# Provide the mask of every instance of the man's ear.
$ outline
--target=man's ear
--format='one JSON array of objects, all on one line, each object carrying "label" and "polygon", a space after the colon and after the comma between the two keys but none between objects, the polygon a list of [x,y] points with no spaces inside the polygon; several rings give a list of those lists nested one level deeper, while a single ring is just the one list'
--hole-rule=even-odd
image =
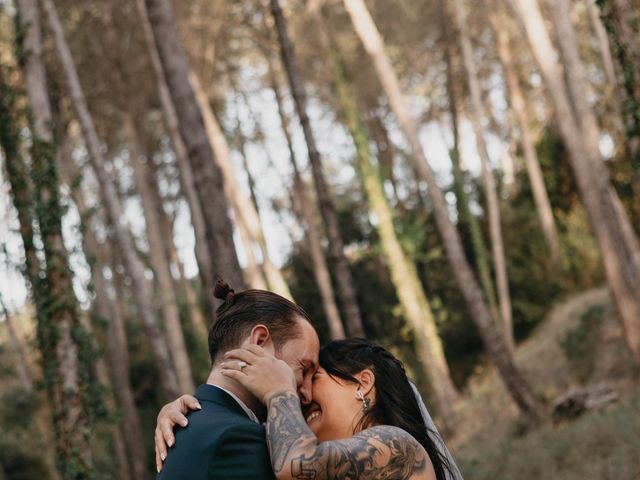
[{"label": "man's ear", "polygon": [[359,382],[359,389],[362,393],[365,398],[370,395],[372,390],[375,385],[375,375],[371,369],[366,369],[355,375]]},{"label": "man's ear", "polygon": [[269,351],[270,353],[274,353],[275,349],[268,327],[262,324],[256,324],[252,329],[248,341],[249,344],[254,344],[262,347]]}]

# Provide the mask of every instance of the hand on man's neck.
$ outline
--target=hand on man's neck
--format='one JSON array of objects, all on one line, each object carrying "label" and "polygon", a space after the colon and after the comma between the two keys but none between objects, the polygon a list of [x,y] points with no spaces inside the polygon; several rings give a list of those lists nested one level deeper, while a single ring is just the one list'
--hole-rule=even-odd
[{"label": "hand on man's neck", "polygon": [[206,383],[212,385],[220,387],[232,393],[242,401],[256,416],[262,423],[266,418],[266,409],[262,403],[244,387],[238,382],[221,374],[219,366],[214,366],[211,371]]}]

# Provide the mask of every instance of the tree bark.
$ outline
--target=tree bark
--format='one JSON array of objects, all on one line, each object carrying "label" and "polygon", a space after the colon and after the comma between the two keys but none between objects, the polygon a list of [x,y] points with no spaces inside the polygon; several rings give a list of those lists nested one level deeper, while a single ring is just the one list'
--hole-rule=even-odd
[{"label": "tree bark", "polygon": [[[263,260],[268,257],[262,225],[258,214],[253,204],[243,193],[233,171],[228,144],[220,126],[210,105],[207,96],[197,78],[192,72],[190,77],[198,103],[202,112],[209,140],[216,154],[216,160],[224,178],[225,191],[233,210],[240,231],[246,236],[248,256],[253,256],[252,244],[256,244],[263,253]],[[271,289],[283,297],[291,299],[292,297],[285,280],[280,271],[276,269],[265,269],[266,279]],[[254,257],[256,275],[260,275],[260,270]]]},{"label": "tree bark", "polygon": [[150,290],[144,276],[144,267],[137,256],[133,240],[125,219],[124,210],[111,177],[106,167],[106,163],[92,118],[88,109],[71,53],[65,39],[58,15],[52,0],[41,0],[51,28],[57,53],[62,67],[72,105],[79,122],[89,155],[88,156],[98,181],[107,212],[125,261],[126,267],[132,280],[133,294],[139,314],[144,324],[152,346],[156,365],[164,391],[168,398],[176,398],[180,391],[176,374],[173,367],[165,339],[156,319]]},{"label": "tree bark", "polygon": [[411,114],[388,56],[385,51],[384,44],[371,16],[362,0],[344,0],[344,4],[349,14],[355,29],[365,49],[372,59],[379,79],[384,89],[401,128],[411,147],[412,153],[410,157],[421,179],[427,183],[442,241],[454,274],[489,354],[509,392],[521,411],[534,415],[541,415],[541,406],[517,367],[506,343],[495,324],[484,300],[482,292],[470,266],[466,260],[458,232],[449,218],[447,205],[419,141],[417,125]]},{"label": "tree bark", "polygon": [[620,82],[619,97],[620,109],[623,113],[623,122],[625,126],[626,148],[628,156],[633,166],[634,172],[632,186],[636,200],[635,219],[637,228],[640,221],[640,204],[637,200],[640,196],[640,47],[637,41],[640,28],[638,21],[640,14],[634,9],[628,0],[595,0],[600,8],[601,16],[608,33],[613,53],[617,64]]},{"label": "tree bark", "polygon": [[279,0],[270,0],[271,12],[275,21],[282,59],[287,75],[296,108],[305,138],[321,215],[329,242],[329,253],[334,272],[334,277],[338,285],[338,292],[341,301],[347,333],[351,336],[364,336],[364,329],[352,278],[344,251],[344,246],[339,229],[335,208],[327,182],[324,175],[320,154],[317,149],[315,139],[307,113],[307,101],[305,88],[295,56],[294,48],[288,35],[286,23]]},{"label": "tree bark", "polygon": [[219,275],[236,288],[243,288],[244,282],[233,243],[232,230],[227,200],[224,194],[224,182],[209,141],[203,119],[203,113],[198,104],[189,76],[189,67],[186,54],[181,43],[176,17],[171,0],[145,0],[146,12],[151,25],[165,77],[173,102],[179,122],[180,132],[189,154],[194,179],[206,225],[207,247],[216,254],[212,257],[213,273]]},{"label": "tree bark", "polygon": [[275,96],[282,128],[287,144],[294,175],[294,200],[293,205],[299,212],[305,224],[306,238],[311,256],[314,275],[320,294],[329,329],[331,339],[340,339],[345,337],[345,333],[338,309],[327,263],[322,249],[320,232],[316,224],[316,218],[312,205],[307,196],[305,186],[300,173],[289,128],[289,123],[284,108],[283,101],[271,60],[267,51],[266,55],[269,67],[271,86]]},{"label": "tree bark", "polygon": [[[145,219],[150,260],[159,291],[158,299],[165,322],[165,326],[167,342],[178,379],[179,389],[184,392],[195,392],[195,385],[180,320],[179,307],[174,283],[168,258],[165,253],[161,220],[152,190],[157,187],[150,184],[155,180],[146,164],[154,159],[143,156],[138,130],[130,114],[124,113],[123,122],[128,138],[130,162],[133,169],[138,191],[140,195]],[[165,240],[172,241],[172,237]]]},{"label": "tree bark", "polygon": [[629,348],[636,358],[640,358],[640,326],[637,321],[640,316],[640,273],[637,249],[633,248],[628,223],[613,192],[606,167],[599,156],[594,159],[593,141],[585,138],[588,130],[575,118],[570,96],[563,82],[557,53],[553,47],[536,0],[510,0],[524,28],[555,107],[559,128],[568,151],[571,165],[578,188],[599,247],[609,287],[625,333],[625,339]]},{"label": "tree bark", "polygon": [[460,230],[466,228],[473,253],[474,261],[480,283],[484,291],[493,319],[497,322],[500,317],[492,278],[486,253],[486,249],[478,219],[473,214],[469,206],[469,197],[465,189],[465,173],[462,168],[459,128],[458,96],[456,84],[455,43],[445,35],[445,58],[447,65],[447,85],[448,99],[453,135],[453,148],[450,155],[452,162],[453,177],[459,217],[458,223]]},{"label": "tree bark", "polygon": [[212,259],[207,245],[206,224],[202,210],[187,149],[180,134],[178,117],[167,85],[157,47],[150,22],[146,13],[145,0],[136,0],[137,7],[151,63],[156,77],[158,92],[164,116],[165,124],[173,146],[179,170],[182,189],[189,206],[192,225],[195,233],[195,254],[202,286],[206,313],[210,320],[214,319],[215,310],[213,293],[215,284]]},{"label": "tree bark", "polygon": [[538,217],[553,260],[558,264],[562,264],[562,256],[559,238],[553,214],[552,208],[544,182],[544,178],[536,152],[532,134],[530,130],[525,98],[521,88],[510,44],[509,34],[505,22],[508,21],[505,15],[496,12],[489,17],[496,37],[498,54],[506,81],[509,97],[509,104],[517,122],[519,130],[524,159]]},{"label": "tree bark", "polygon": [[392,212],[385,195],[378,167],[373,164],[369,147],[369,139],[351,87],[348,82],[343,64],[335,47],[331,45],[330,36],[319,9],[316,8],[314,17],[332,64],[334,83],[343,118],[355,144],[358,168],[369,205],[377,220],[376,226],[392,280],[406,319],[415,334],[417,350],[436,397],[438,410],[447,428],[453,431],[454,423],[454,414],[452,408],[459,396],[451,378],[442,343],[437,331],[436,322],[427,297],[422,287],[416,267],[405,254],[395,231]]},{"label": "tree bark", "polygon": [[618,83],[615,72],[614,62],[611,52],[611,48],[607,33],[607,32],[600,17],[600,10],[595,0],[585,0],[586,5],[591,23],[597,38],[602,59],[602,66],[605,73],[610,88],[613,89],[617,88]]},{"label": "tree bark", "polygon": [[513,331],[513,323],[511,301],[508,282],[506,259],[503,242],[499,201],[488,151],[484,135],[485,134],[482,122],[486,118],[476,64],[473,55],[471,42],[467,32],[466,17],[463,0],[454,0],[455,9],[454,20],[458,28],[458,33],[471,101],[471,107],[470,114],[478,152],[482,166],[482,176],[486,199],[486,205],[490,236],[493,261],[500,308],[500,316],[504,335],[509,348],[513,349],[515,343]]},{"label": "tree bark", "polygon": [[43,376],[53,407],[59,468],[63,476],[73,475],[80,478],[88,478],[92,473],[92,454],[89,444],[85,440],[91,429],[85,403],[87,383],[81,379],[93,366],[81,360],[83,345],[78,342],[77,338],[85,335],[78,314],[67,253],[62,236],[62,222],[63,210],[59,200],[59,182],[55,164],[55,153],[51,110],[47,88],[47,80],[42,55],[42,45],[38,6],[35,1],[21,0],[18,5],[21,25],[24,35],[21,39],[20,46],[24,59],[24,76],[27,81],[27,94],[32,115],[32,174],[36,212],[45,259],[45,275],[41,298],[37,306],[41,313],[38,318],[38,342],[42,354]]},{"label": "tree bark", "polygon": [[[103,268],[110,268],[115,275],[112,259],[112,253],[108,243],[100,244],[91,225],[87,224],[83,228],[83,247],[90,264],[94,295],[92,308],[94,312],[107,326],[104,337],[104,349],[109,366],[108,371],[113,391],[122,415],[122,419],[119,424],[126,447],[126,456],[130,470],[136,480],[149,478],[147,470],[147,457],[143,439],[143,431],[137,409],[129,372],[130,362],[124,320],[117,306],[117,293],[112,285],[108,284],[103,274]],[[74,183],[80,176],[80,172],[70,155],[70,151],[65,151],[65,143],[63,142],[59,158],[61,176],[70,189],[71,196],[83,222],[89,220],[90,213],[79,188],[73,188]]]}]

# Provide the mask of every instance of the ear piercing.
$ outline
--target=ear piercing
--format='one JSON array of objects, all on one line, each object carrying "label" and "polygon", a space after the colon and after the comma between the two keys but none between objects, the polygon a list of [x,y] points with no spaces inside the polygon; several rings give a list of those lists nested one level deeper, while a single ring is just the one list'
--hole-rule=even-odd
[{"label": "ear piercing", "polygon": [[356,395],[357,399],[363,402],[363,412],[365,412],[369,409],[370,405],[370,401],[371,401],[369,397],[365,397],[362,392],[358,389],[356,393]]}]

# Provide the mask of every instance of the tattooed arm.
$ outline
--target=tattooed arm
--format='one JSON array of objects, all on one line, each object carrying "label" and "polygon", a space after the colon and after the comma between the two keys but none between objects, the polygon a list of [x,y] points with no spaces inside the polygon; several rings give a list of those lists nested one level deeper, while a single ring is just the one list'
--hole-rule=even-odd
[{"label": "tattooed arm", "polygon": [[430,461],[422,446],[410,435],[402,429],[390,426],[378,426],[367,429],[348,439],[318,443],[317,439],[308,427],[302,414],[298,397],[290,391],[272,395],[268,403],[267,440],[274,472],[278,480],[291,479],[311,480],[336,479],[435,479]]}]

